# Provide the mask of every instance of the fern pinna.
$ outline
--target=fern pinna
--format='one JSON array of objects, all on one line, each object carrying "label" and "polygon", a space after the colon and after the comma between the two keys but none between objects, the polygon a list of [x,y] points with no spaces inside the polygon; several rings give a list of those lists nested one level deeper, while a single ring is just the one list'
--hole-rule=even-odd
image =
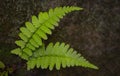
[{"label": "fern pinna", "polygon": [[27,60],[27,66],[28,70],[31,69],[32,69],[36,66],[37,68],[42,67],[40,68],[46,69],[48,66],[51,71],[53,69],[54,65],[56,65],[56,69],[60,70],[60,66],[64,67],[68,66],[75,66],[73,65],[79,66],[88,67],[96,69],[98,68],[94,65],[90,63],[86,60],[79,54],[77,54],[75,50],[74,52],[72,48],[69,49],[69,45],[65,45],[64,43],[60,44],[59,42],[54,45],[51,43],[45,48],[43,41],[48,39],[47,34],[52,34],[52,30],[57,26],[58,26],[58,23],[63,16],[64,16],[68,13],[77,10],[82,10],[82,8],[78,7],[70,6],[72,7],[66,6],[63,7],[56,7],[55,9],[51,9],[47,12],[40,12],[38,16],[39,17],[33,16],[32,17],[32,22],[27,22],[25,23],[26,27],[21,27],[20,30],[19,37],[22,39],[14,42],[20,47],[10,51],[14,54],[18,55],[22,58],[26,60]]}]

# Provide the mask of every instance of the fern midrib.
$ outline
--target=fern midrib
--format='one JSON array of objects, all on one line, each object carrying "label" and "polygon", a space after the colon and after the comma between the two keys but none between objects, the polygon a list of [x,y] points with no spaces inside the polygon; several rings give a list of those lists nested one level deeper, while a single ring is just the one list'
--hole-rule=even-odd
[{"label": "fern midrib", "polygon": [[[65,58],[77,60],[79,59],[79,57],[75,58],[77,57],[68,56],[62,55],[54,55],[50,54],[52,55],[44,55],[38,57],[56,57],[65,59],[63,58]],[[35,57],[35,58],[39,58],[37,57]]]}]

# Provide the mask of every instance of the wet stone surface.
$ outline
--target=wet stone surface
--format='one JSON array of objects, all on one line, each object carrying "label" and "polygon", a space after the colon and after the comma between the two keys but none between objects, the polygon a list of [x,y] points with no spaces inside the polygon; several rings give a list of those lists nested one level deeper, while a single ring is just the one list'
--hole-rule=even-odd
[{"label": "wet stone surface", "polygon": [[[0,60],[4,62],[7,66],[11,66],[15,65],[16,70],[13,72],[12,76],[120,76],[120,24],[120,0],[91,0],[93,1],[87,0],[0,0],[0,51]],[[80,67],[74,67],[62,69],[59,71],[54,70],[52,71],[46,70],[36,69],[29,71],[26,70],[26,66],[25,61],[22,60],[18,57],[10,54],[10,50],[16,47],[14,43],[15,40],[18,39],[19,27],[24,26],[25,21],[31,21],[31,17],[32,15],[36,15],[41,11],[46,11],[51,8],[54,8],[58,6],[67,6],[69,5],[82,7],[85,9],[82,11],[76,11],[69,14],[64,17],[59,24],[60,26],[56,28],[53,32],[53,33],[46,42],[46,44],[50,42],[58,42],[56,41],[64,42],[69,44],[76,50],[80,53],[87,59],[99,67],[99,70],[88,69]]]}]

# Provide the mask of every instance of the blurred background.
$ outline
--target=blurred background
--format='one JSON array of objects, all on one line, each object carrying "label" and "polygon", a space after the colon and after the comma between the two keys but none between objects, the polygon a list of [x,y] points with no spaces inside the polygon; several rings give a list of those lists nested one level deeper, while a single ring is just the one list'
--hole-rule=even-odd
[{"label": "blurred background", "polygon": [[[12,72],[8,75],[11,76],[120,76],[120,0],[0,0],[0,61],[2,61],[6,66],[5,71],[7,68],[11,68]],[[47,11],[51,8],[54,8],[59,6],[76,6],[84,8],[84,10],[80,11],[76,11],[71,13],[67,15],[61,20],[59,24],[60,26],[55,29],[52,34],[47,41],[45,41],[46,44],[50,42],[58,42],[56,41],[64,42],[69,44],[76,50],[80,53],[88,60],[92,63],[99,67],[99,70],[87,69],[89,68],[75,67],[65,68],[58,71],[54,69],[53,71],[37,69],[36,68],[32,70],[28,71],[26,69],[26,61],[23,60],[17,56],[11,54],[10,51],[15,48],[17,47],[14,42],[15,40],[19,39],[18,35],[19,31],[19,27],[24,26],[25,21],[31,21],[31,16],[34,15],[38,15],[38,13],[43,11]]]}]

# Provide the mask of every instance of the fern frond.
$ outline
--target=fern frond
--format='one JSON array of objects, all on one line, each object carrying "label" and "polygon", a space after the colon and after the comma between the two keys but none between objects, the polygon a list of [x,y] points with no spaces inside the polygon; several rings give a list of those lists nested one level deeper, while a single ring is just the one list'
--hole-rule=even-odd
[{"label": "fern frond", "polygon": [[[32,56],[32,52],[36,50],[35,49],[40,47],[43,44],[42,39],[45,40],[49,39],[48,38],[47,34],[50,34],[51,36],[52,32],[51,30],[55,28],[57,25],[58,27],[58,23],[63,16],[64,16],[68,13],[76,10],[82,10],[82,8],[71,6],[72,7],[66,6],[64,7],[56,7],[55,9],[51,9],[47,12],[40,12],[38,16],[39,17],[33,16],[32,17],[32,22],[27,22],[25,23],[26,27],[21,27],[20,29],[21,33],[20,31],[19,36],[21,39],[22,40],[17,40],[15,43],[20,47],[19,50],[21,55],[19,55],[18,51],[16,54],[15,51],[13,50],[14,52],[11,52],[20,56],[25,55],[27,57]],[[29,53],[26,52],[29,51]],[[26,57],[25,59],[27,59]]]},{"label": "fern frond", "polygon": [[[40,49],[34,53],[35,57],[33,57],[29,60],[28,60],[27,64],[27,68],[28,70],[32,69],[36,66],[37,68],[41,67],[43,69],[49,68],[49,70],[53,70],[54,66],[58,71],[60,68],[60,67],[64,67],[62,68],[73,66],[80,66],[87,67],[91,68],[98,69],[97,67],[89,62],[83,57],[71,48],[70,47],[68,44],[66,46],[65,43],[61,43],[61,45],[58,41],[57,44],[56,42],[54,46],[53,43],[51,43],[45,48],[47,49],[42,48],[44,49]],[[36,55],[37,53],[37,57]]]}]

